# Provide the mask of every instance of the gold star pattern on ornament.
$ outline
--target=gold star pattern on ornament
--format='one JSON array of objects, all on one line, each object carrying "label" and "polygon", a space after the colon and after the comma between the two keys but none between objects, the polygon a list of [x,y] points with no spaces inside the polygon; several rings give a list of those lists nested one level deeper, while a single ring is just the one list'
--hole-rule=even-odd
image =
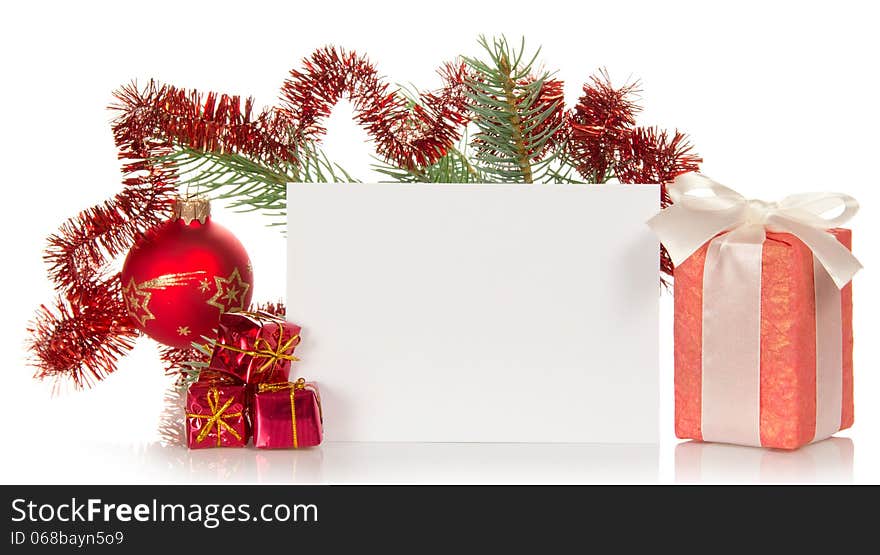
[{"label": "gold star pattern on ornament", "polygon": [[227,301],[226,305],[230,306],[236,303],[238,299],[240,292],[236,287],[230,287],[227,291],[226,295],[224,295],[224,299]]},{"label": "gold star pattern on ornament", "polygon": [[188,336],[191,332],[189,327],[187,326],[181,326],[177,328],[177,331],[178,335],[183,336]]},{"label": "gold star pattern on ornament", "polygon": [[213,296],[205,302],[210,305],[217,307],[221,312],[240,311],[245,309],[244,302],[245,297],[250,285],[241,279],[238,268],[235,268],[229,276],[225,278],[214,276],[216,290]]},{"label": "gold star pattern on ornament", "polygon": [[201,280],[199,284],[199,289],[201,293],[206,293],[210,289],[210,285],[208,280],[207,278],[202,280]]},{"label": "gold star pattern on ornament", "polygon": [[133,277],[123,289],[123,295],[127,310],[131,318],[137,321],[141,327],[145,326],[146,322],[156,318],[149,309],[149,303],[152,293],[136,283]]}]

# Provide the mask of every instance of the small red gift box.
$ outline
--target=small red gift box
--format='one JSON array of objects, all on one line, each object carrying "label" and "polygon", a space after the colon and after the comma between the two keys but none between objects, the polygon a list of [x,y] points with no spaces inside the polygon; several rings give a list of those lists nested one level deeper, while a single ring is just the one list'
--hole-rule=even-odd
[{"label": "small red gift box", "polygon": [[267,313],[237,312],[239,313],[224,313],[220,318],[217,338],[208,370],[224,373],[235,377],[248,384],[287,382],[289,376],[291,362],[297,360],[293,355],[294,350],[299,343],[301,327],[297,325]]},{"label": "small red gift box", "polygon": [[249,437],[249,429],[246,416],[247,406],[247,393],[245,385],[226,383],[219,381],[200,381],[192,384],[188,390],[186,404],[186,430],[187,444],[190,449],[218,447],[242,447],[247,444]]},{"label": "small red gift box", "polygon": [[307,384],[301,377],[297,382],[267,383],[258,384],[252,400],[252,418],[254,434],[254,443],[257,448],[299,448],[319,445],[322,440],[322,416],[318,391],[314,384]]}]

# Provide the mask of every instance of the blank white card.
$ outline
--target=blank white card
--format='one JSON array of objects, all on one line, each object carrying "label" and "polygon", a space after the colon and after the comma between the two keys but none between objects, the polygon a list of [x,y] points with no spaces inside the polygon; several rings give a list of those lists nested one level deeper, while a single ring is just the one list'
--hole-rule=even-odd
[{"label": "blank white card", "polygon": [[658,243],[644,223],[659,207],[659,187],[623,185],[292,184],[288,186],[288,318],[304,327],[292,374],[319,383],[327,441],[506,442],[584,442],[655,443],[658,438]]}]

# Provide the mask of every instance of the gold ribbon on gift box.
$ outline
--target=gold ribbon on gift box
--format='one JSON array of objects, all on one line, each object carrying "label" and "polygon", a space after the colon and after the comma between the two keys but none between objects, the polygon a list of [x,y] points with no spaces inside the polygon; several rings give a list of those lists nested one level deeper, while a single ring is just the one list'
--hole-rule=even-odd
[{"label": "gold ribbon on gift box", "polygon": [[296,419],[295,394],[296,390],[304,390],[306,386],[305,378],[300,378],[295,382],[263,383],[257,385],[257,393],[282,391],[289,390],[290,400],[292,428],[293,448],[298,448],[298,439]]},{"label": "gold ribbon on gift box", "polygon": [[242,416],[242,412],[228,413],[226,412],[234,401],[234,397],[230,397],[224,404],[220,405],[220,392],[216,387],[212,387],[206,396],[209,410],[212,414],[201,414],[187,413],[188,417],[199,419],[207,419],[196,439],[200,443],[205,440],[211,431],[216,427],[217,433],[217,446],[221,447],[221,439],[222,431],[225,430],[232,434],[240,442],[242,438],[240,434],[223,419],[230,418],[237,418]]},{"label": "gold ribbon on gift box", "polygon": [[257,375],[265,371],[278,361],[285,360],[293,362],[301,360],[291,354],[285,352],[296,346],[300,338],[300,334],[294,334],[286,341],[282,342],[284,331],[283,325],[278,324],[278,336],[274,350],[269,341],[264,338],[259,337],[255,340],[253,349],[243,349],[230,345],[223,344],[218,342],[215,346],[238,353],[249,355],[254,358],[266,358],[265,362],[256,370]]},{"label": "gold ribbon on gift box", "polygon": [[301,378],[293,382],[265,383],[257,384],[257,393],[264,393],[268,392],[290,390],[290,424],[293,435],[293,449],[299,449],[299,439],[296,432],[296,402],[295,397],[297,390],[306,389],[306,382],[305,378]]}]

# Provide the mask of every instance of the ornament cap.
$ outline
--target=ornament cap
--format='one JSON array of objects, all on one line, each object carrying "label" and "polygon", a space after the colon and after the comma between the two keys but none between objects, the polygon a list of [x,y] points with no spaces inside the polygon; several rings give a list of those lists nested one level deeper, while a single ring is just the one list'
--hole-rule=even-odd
[{"label": "ornament cap", "polygon": [[187,226],[193,221],[199,221],[199,223],[204,224],[207,218],[210,217],[210,201],[205,197],[200,196],[188,197],[183,197],[179,196],[175,198],[172,210],[172,220],[182,219]]}]

